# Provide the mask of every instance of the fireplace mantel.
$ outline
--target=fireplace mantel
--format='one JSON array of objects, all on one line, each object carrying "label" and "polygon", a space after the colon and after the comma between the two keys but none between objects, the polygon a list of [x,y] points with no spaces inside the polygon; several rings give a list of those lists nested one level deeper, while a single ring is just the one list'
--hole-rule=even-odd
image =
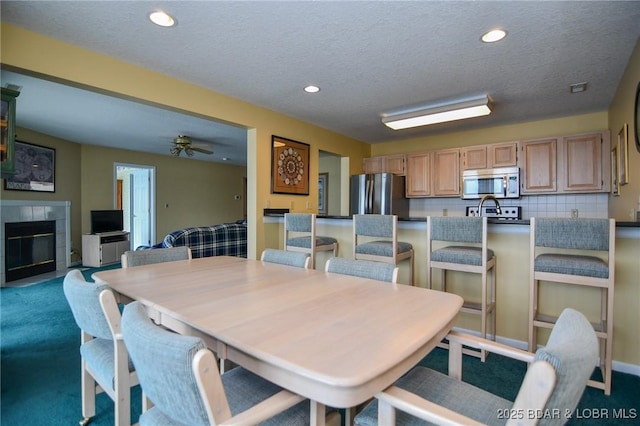
[{"label": "fireplace mantel", "polygon": [[22,200],[0,200],[0,241],[4,241],[0,250],[0,286],[4,286],[6,282],[5,272],[5,247],[4,243],[5,223],[10,222],[22,222],[52,220],[56,220],[56,271],[65,271],[71,264],[71,242],[70,211],[71,201],[44,201]]}]

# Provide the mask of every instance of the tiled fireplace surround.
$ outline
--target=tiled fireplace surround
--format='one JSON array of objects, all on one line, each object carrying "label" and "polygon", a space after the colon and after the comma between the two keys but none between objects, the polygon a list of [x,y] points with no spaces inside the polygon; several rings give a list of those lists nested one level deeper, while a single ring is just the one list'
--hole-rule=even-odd
[{"label": "tiled fireplace surround", "polygon": [[47,201],[15,200],[0,200],[0,247],[0,286],[4,286],[6,282],[5,269],[5,223],[10,222],[22,222],[52,220],[56,220],[56,271],[65,271],[70,265],[71,232],[70,227],[70,201]]}]

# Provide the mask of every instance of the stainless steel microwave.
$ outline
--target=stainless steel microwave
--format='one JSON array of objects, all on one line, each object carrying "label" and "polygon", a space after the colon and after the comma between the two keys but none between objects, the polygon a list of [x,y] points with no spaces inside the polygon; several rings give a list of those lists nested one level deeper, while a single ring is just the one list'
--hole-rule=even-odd
[{"label": "stainless steel microwave", "polygon": [[520,171],[518,167],[509,167],[507,168],[501,168],[474,170],[468,170],[463,172],[462,181],[462,199],[479,199],[486,195],[492,195],[498,198],[520,198]]}]

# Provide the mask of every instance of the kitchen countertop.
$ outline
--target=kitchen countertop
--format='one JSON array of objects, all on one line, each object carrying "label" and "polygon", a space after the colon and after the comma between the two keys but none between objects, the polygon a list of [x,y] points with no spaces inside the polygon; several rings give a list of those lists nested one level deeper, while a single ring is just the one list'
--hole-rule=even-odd
[{"label": "kitchen countertop", "polygon": [[[488,218],[488,224],[515,225],[529,225],[531,221],[527,219],[513,220],[503,220],[492,218]],[[634,221],[616,221],[616,227],[628,227],[632,228],[636,227],[640,227],[640,222]],[[400,218],[397,219],[402,222],[426,222],[426,217],[420,217]],[[344,216],[328,215],[326,216],[317,216],[318,219],[334,219],[351,220],[353,216]],[[266,213],[265,217],[283,217],[284,213]]]}]

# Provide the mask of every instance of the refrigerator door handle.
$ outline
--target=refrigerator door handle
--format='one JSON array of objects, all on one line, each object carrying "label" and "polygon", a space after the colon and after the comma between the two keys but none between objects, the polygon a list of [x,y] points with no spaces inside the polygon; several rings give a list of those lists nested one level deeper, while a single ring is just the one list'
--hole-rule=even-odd
[{"label": "refrigerator door handle", "polygon": [[370,179],[366,179],[366,201],[365,214],[371,213],[372,209],[373,187],[373,181]]}]

